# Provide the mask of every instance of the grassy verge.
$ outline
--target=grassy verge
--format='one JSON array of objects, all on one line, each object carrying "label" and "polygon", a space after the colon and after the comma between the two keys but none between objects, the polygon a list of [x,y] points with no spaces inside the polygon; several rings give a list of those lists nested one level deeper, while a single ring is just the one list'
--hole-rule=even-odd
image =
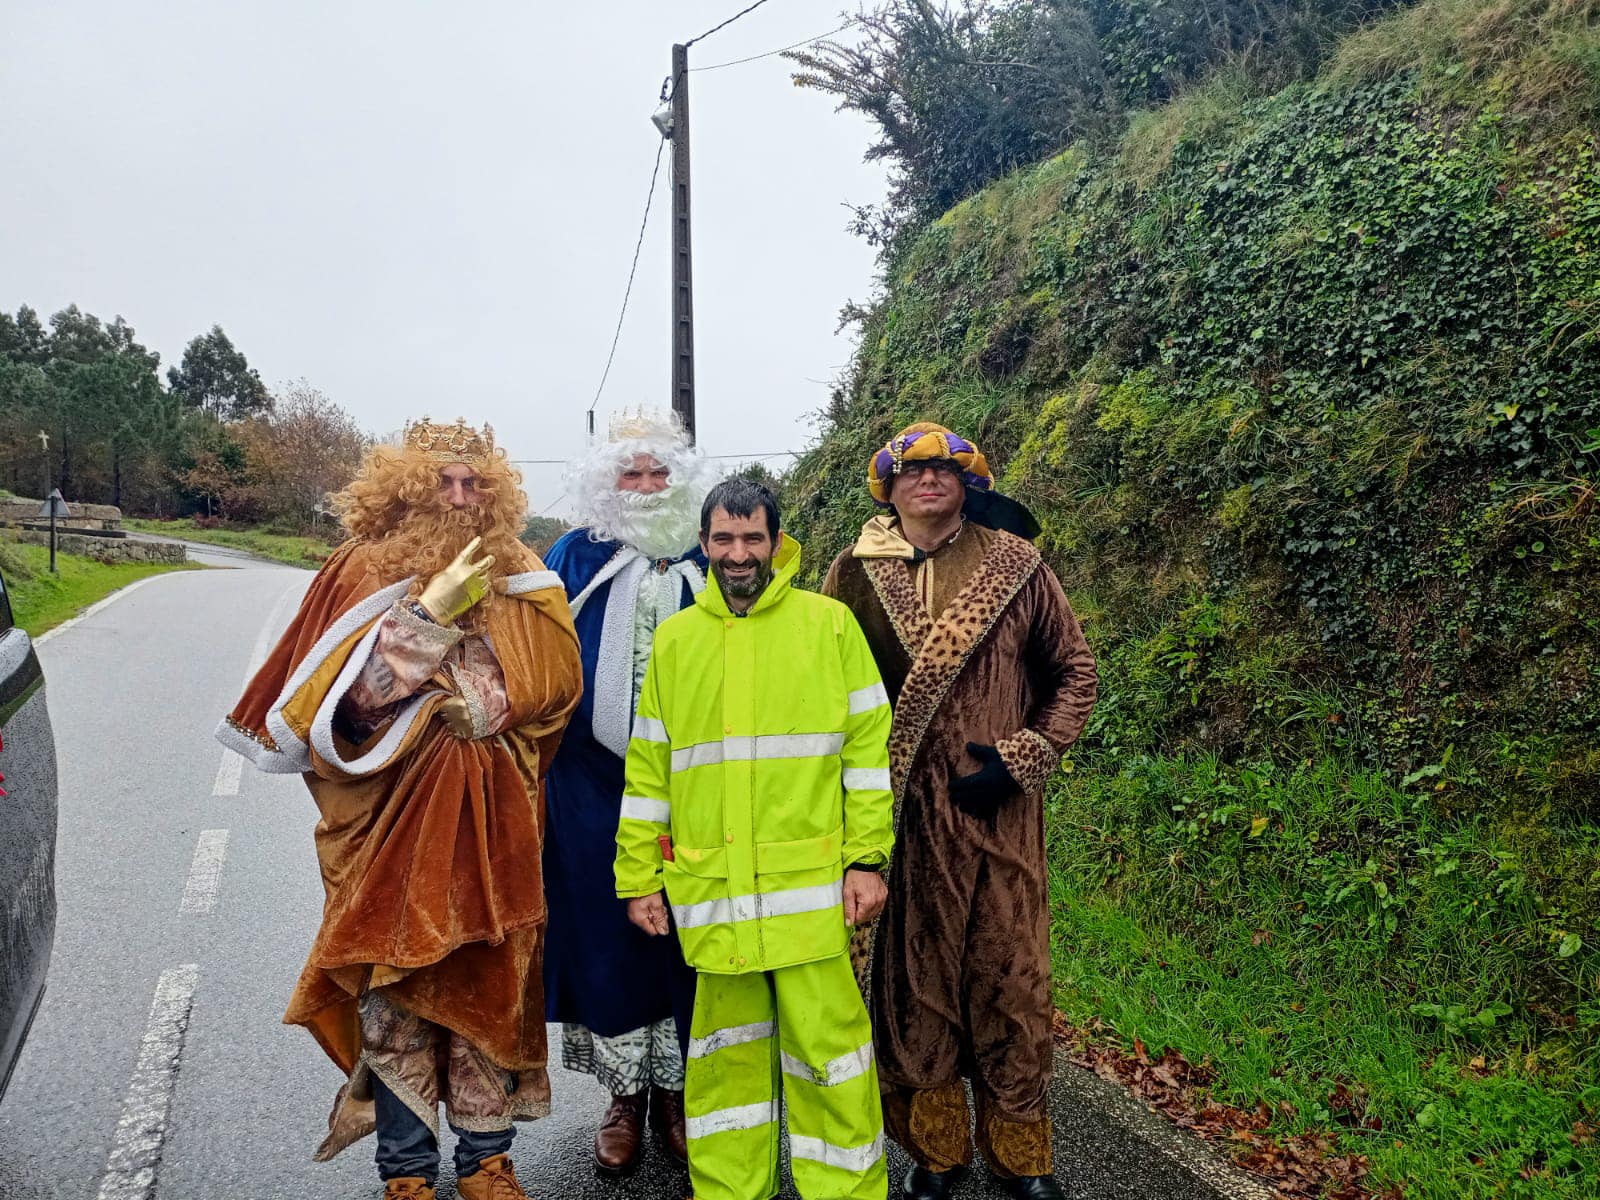
[{"label": "grassy verge", "polygon": [[1507,1197],[1572,1200],[1600,1195],[1600,1155],[1592,1141],[1600,1107],[1594,1045],[1600,1014],[1594,958],[1594,914],[1567,907],[1600,864],[1600,833],[1591,827],[1561,828],[1549,820],[1453,813],[1432,789],[1407,788],[1329,756],[1283,765],[1226,766],[1211,758],[1145,758],[1068,775],[1052,794],[1049,826],[1057,1004],[1075,1024],[1098,1017],[1130,1043],[1138,1037],[1152,1054],[1170,1048],[1215,1070],[1214,1098],[1245,1107],[1268,1106],[1277,1135],[1335,1131],[1341,1152],[1369,1156],[1372,1186],[1399,1185],[1408,1200]]},{"label": "grassy verge", "polygon": [[264,558],[298,567],[317,567],[328,557],[333,547],[322,539],[303,536],[273,533],[255,529],[203,528],[190,519],[164,521],[132,518],[124,518],[123,525],[133,530],[172,538],[206,543],[244,550]]},{"label": "grassy verge", "polygon": [[58,554],[58,575],[50,573],[48,547],[11,543],[0,545],[0,569],[4,570],[15,623],[34,637],[72,617],[113,592],[140,579],[176,570],[195,569],[194,564],[178,565],[146,563],[104,564],[88,558]]}]

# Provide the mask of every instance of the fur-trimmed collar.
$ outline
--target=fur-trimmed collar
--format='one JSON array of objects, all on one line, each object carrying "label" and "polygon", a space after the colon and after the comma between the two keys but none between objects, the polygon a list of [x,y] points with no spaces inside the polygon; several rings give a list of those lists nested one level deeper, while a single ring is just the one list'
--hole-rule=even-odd
[{"label": "fur-trimmed collar", "polygon": [[877,558],[863,559],[863,567],[912,664],[899,694],[890,746],[897,798],[921,747],[929,726],[968,660],[987,638],[1018,593],[1042,563],[1037,549],[1021,538],[1000,531],[975,571],[944,613],[935,619],[924,610],[905,560]]}]

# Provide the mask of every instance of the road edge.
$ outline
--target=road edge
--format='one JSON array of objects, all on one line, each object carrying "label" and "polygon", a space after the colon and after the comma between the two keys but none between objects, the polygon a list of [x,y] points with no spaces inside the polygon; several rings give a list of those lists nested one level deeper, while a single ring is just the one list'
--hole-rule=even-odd
[{"label": "road edge", "polygon": [[1194,1181],[1202,1194],[1214,1200],[1276,1200],[1280,1193],[1265,1181],[1236,1167],[1215,1146],[1140,1103],[1121,1085],[1104,1079],[1070,1061],[1059,1046],[1055,1052],[1055,1072],[1051,1100],[1052,1106],[1069,1104],[1095,1113],[1150,1150],[1171,1162]]},{"label": "road edge", "polygon": [[37,647],[44,644],[59,634],[73,627],[141,587],[156,580],[183,573],[176,571],[167,571],[142,578],[125,585],[109,594],[72,617],[29,639],[33,646]]}]

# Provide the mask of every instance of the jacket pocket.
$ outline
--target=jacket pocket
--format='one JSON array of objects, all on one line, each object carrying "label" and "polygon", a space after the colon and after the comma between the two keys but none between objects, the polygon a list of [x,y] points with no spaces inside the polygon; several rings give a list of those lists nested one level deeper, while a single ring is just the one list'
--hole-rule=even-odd
[{"label": "jacket pocket", "polygon": [[842,850],[844,829],[842,825],[831,833],[820,837],[781,841],[757,842],[755,849],[755,872],[758,876],[803,871],[812,871],[827,868],[842,869]]},{"label": "jacket pocket", "polygon": [[692,847],[674,846],[674,860],[663,864],[667,872],[693,876],[698,878],[727,879],[726,851],[724,845],[701,849]]}]

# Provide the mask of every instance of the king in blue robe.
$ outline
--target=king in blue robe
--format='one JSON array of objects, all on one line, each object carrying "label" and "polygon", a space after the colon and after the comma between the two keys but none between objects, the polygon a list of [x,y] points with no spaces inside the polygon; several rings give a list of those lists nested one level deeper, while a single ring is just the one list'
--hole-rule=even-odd
[{"label": "king in blue robe", "polygon": [[[584,694],[548,772],[544,882],[549,912],[543,963],[548,1020],[563,1024],[563,1065],[593,1074],[619,1099],[651,1093],[651,1104],[682,1102],[683,1060],[694,992],[694,972],[684,964],[677,937],[650,937],[632,925],[615,893],[613,868],[624,779],[624,762],[640,681],[657,624],[691,602],[705,584],[706,558],[698,547],[675,558],[651,558],[625,542],[596,540],[582,527],[565,534],[543,558],[565,584],[581,646]],[[597,1140],[597,1158],[608,1175],[607,1157]]]}]

